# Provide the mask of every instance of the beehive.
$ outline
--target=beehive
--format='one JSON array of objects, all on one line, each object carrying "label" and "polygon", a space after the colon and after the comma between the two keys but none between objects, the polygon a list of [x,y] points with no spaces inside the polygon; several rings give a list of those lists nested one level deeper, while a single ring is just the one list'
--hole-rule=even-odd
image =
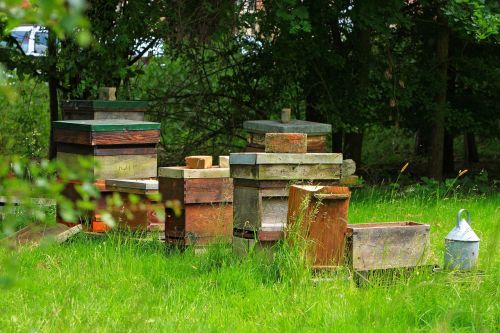
[{"label": "beehive", "polygon": [[427,260],[430,241],[430,225],[413,222],[387,222],[385,223],[348,224],[347,228],[346,239],[346,259],[349,266],[356,271],[370,271],[384,269],[390,269],[409,268],[425,264]]},{"label": "beehive", "polygon": [[301,244],[307,247],[310,261],[314,268],[324,268],[337,266],[342,262],[344,250],[344,239],[347,227],[348,212],[350,192],[348,187],[330,186],[294,185],[290,187],[289,195],[288,214],[288,225],[287,240],[291,242],[302,242],[307,244]]},{"label": "beehive", "polygon": [[327,137],[331,132],[332,128],[330,124],[319,123],[300,120],[292,120],[287,123],[275,120],[252,120],[243,122],[243,127],[247,132],[247,152],[265,152],[265,133],[300,133],[307,134],[307,152],[314,153],[324,153],[329,152]]},{"label": "beehive", "polygon": [[60,103],[63,114],[63,120],[99,120],[124,119],[138,121],[144,121],[146,112],[148,107],[148,102],[144,101],[122,101],[100,100],[67,100]]},{"label": "beehive", "polygon": [[329,185],[337,183],[340,178],[342,159],[342,154],[324,153],[298,154],[248,153],[235,153],[230,156],[231,175],[234,182],[234,195],[233,199],[234,215],[234,235],[242,238],[246,231],[257,233],[257,239],[264,237],[269,240],[272,234],[279,239],[287,221],[288,207],[288,186],[293,183],[306,184]]},{"label": "beehive", "polygon": [[[152,230],[164,231],[164,214],[159,212],[165,209],[162,202],[157,200],[159,192],[158,189],[158,181],[150,179],[142,180],[132,180],[110,179],[105,181],[106,187],[109,191],[119,193],[121,200],[121,205],[111,207],[111,214],[120,227],[124,227],[133,230],[143,230],[154,231]],[[130,195],[138,196],[137,201],[131,200]]]},{"label": "beehive", "polygon": [[54,122],[54,140],[57,144],[57,159],[66,163],[69,168],[80,168],[78,157],[88,157],[93,164],[93,176],[97,179],[151,178],[157,176],[157,152],[156,147],[160,137],[160,123],[116,119],[118,120],[84,120],[58,121]]},{"label": "beehive", "polygon": [[[159,168],[159,190],[166,205],[165,238],[168,243],[179,245],[204,245],[216,242],[230,243],[232,232],[232,180],[229,176],[229,168],[221,168],[217,166],[206,169],[190,169],[182,167],[167,167]],[[180,214],[176,215],[175,208],[177,204],[180,208]]]}]

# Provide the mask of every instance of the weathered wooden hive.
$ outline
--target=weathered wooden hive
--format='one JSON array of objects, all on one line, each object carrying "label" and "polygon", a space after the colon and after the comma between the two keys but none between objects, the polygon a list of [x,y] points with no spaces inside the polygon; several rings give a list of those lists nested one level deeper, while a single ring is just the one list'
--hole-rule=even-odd
[{"label": "weathered wooden hive", "polygon": [[[138,180],[124,179],[110,179],[105,181],[107,190],[118,193],[120,197],[121,204],[117,206],[113,206],[111,212],[112,216],[119,226],[135,230],[164,231],[164,204],[159,200],[158,181],[151,179]],[[132,196],[138,196],[137,200],[132,200]]]},{"label": "weathered wooden hive", "polygon": [[231,175],[234,185],[233,205],[234,209],[234,237],[233,244],[236,251],[241,251],[241,247],[246,249],[253,240],[271,243],[283,238],[283,232],[287,222],[289,186],[295,184],[331,185],[337,183],[341,176],[342,154],[332,153],[306,153],[302,154],[290,153],[235,153],[230,156]]},{"label": "weathered wooden hive", "polygon": [[63,114],[63,120],[98,120],[121,119],[140,121],[144,121],[146,112],[148,108],[148,101],[126,101],[104,100],[67,100],[60,103]]},{"label": "weathered wooden hive", "polygon": [[114,120],[86,120],[58,121],[54,122],[54,140],[57,144],[57,159],[64,161],[68,167],[79,167],[77,159],[81,156],[86,156],[94,162],[94,178],[99,179],[113,179],[144,178],[157,177],[157,150],[156,146],[160,137],[160,123],[116,119]]},{"label": "weathered wooden hive", "polygon": [[266,133],[300,133],[307,134],[307,152],[325,153],[330,151],[327,142],[327,135],[331,133],[333,127],[329,124],[319,123],[300,120],[290,120],[288,116],[282,116],[281,121],[277,120],[256,120],[246,121],[243,123],[243,127],[247,132],[247,152],[265,152],[265,137]]},{"label": "weathered wooden hive", "polygon": [[387,222],[385,223],[374,223],[350,224],[347,226],[346,241],[346,261],[352,270],[360,272],[387,269],[392,269],[409,268],[426,264],[428,256],[430,237],[430,225],[413,222]]},{"label": "weathered wooden hive", "polygon": [[[217,242],[230,243],[232,235],[232,211],[233,187],[229,172],[229,167],[212,166],[210,162],[209,165],[199,165],[206,168],[196,169],[185,166],[159,168],[159,189],[164,202],[166,202],[165,239],[167,243],[184,246],[189,245],[201,246]],[[187,159],[187,163],[193,167],[198,164]],[[175,208],[179,206],[180,210],[176,212]]]},{"label": "weathered wooden hive", "polygon": [[332,186],[292,185],[289,192],[287,240],[291,242],[299,242],[307,248],[310,261],[314,268],[325,268],[337,266],[342,262],[343,258],[345,244],[344,239],[347,227],[350,192],[348,187]]}]

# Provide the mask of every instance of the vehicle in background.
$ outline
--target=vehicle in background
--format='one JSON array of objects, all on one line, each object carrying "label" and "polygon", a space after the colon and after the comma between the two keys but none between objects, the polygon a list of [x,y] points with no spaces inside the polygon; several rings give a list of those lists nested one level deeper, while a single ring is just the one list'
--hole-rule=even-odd
[{"label": "vehicle in background", "polygon": [[[19,44],[24,54],[31,56],[42,56],[46,55],[47,50],[48,34],[48,30],[42,26],[32,25],[23,25],[13,29],[10,34]],[[2,41],[1,46],[5,47],[7,43]]]}]

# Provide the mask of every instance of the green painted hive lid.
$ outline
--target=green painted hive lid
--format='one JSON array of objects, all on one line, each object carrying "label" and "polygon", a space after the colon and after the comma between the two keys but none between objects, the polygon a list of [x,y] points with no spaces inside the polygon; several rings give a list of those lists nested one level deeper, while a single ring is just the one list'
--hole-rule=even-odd
[{"label": "green painted hive lid", "polygon": [[160,130],[160,123],[153,122],[139,121],[120,119],[109,119],[104,120],[79,120],[57,121],[53,122],[54,129],[62,129],[80,131],[96,132],[107,131],[133,131],[156,130]]},{"label": "green painted hive lid", "polygon": [[303,133],[313,135],[322,135],[331,133],[333,127],[329,124],[313,122],[301,120],[293,120],[288,123],[283,123],[279,121],[275,120],[253,120],[249,121],[245,121],[242,127],[250,132],[261,133]]},{"label": "green painted hive lid", "polygon": [[99,100],[65,100],[60,103],[62,109],[66,110],[77,111],[92,111],[96,110],[101,111],[125,110],[136,111],[146,111],[148,107],[149,103],[148,101],[121,101]]}]

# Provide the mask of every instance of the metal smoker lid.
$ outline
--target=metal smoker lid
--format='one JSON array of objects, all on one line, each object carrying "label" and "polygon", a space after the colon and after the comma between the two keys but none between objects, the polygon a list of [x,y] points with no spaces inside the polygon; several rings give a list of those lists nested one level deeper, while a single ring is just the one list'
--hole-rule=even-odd
[{"label": "metal smoker lid", "polygon": [[[458,213],[456,226],[451,230],[445,238],[447,240],[457,241],[470,242],[479,242],[480,240],[479,238],[470,226],[470,214],[466,209],[461,209]],[[461,215],[463,212],[467,212],[467,220],[461,219]]]}]

